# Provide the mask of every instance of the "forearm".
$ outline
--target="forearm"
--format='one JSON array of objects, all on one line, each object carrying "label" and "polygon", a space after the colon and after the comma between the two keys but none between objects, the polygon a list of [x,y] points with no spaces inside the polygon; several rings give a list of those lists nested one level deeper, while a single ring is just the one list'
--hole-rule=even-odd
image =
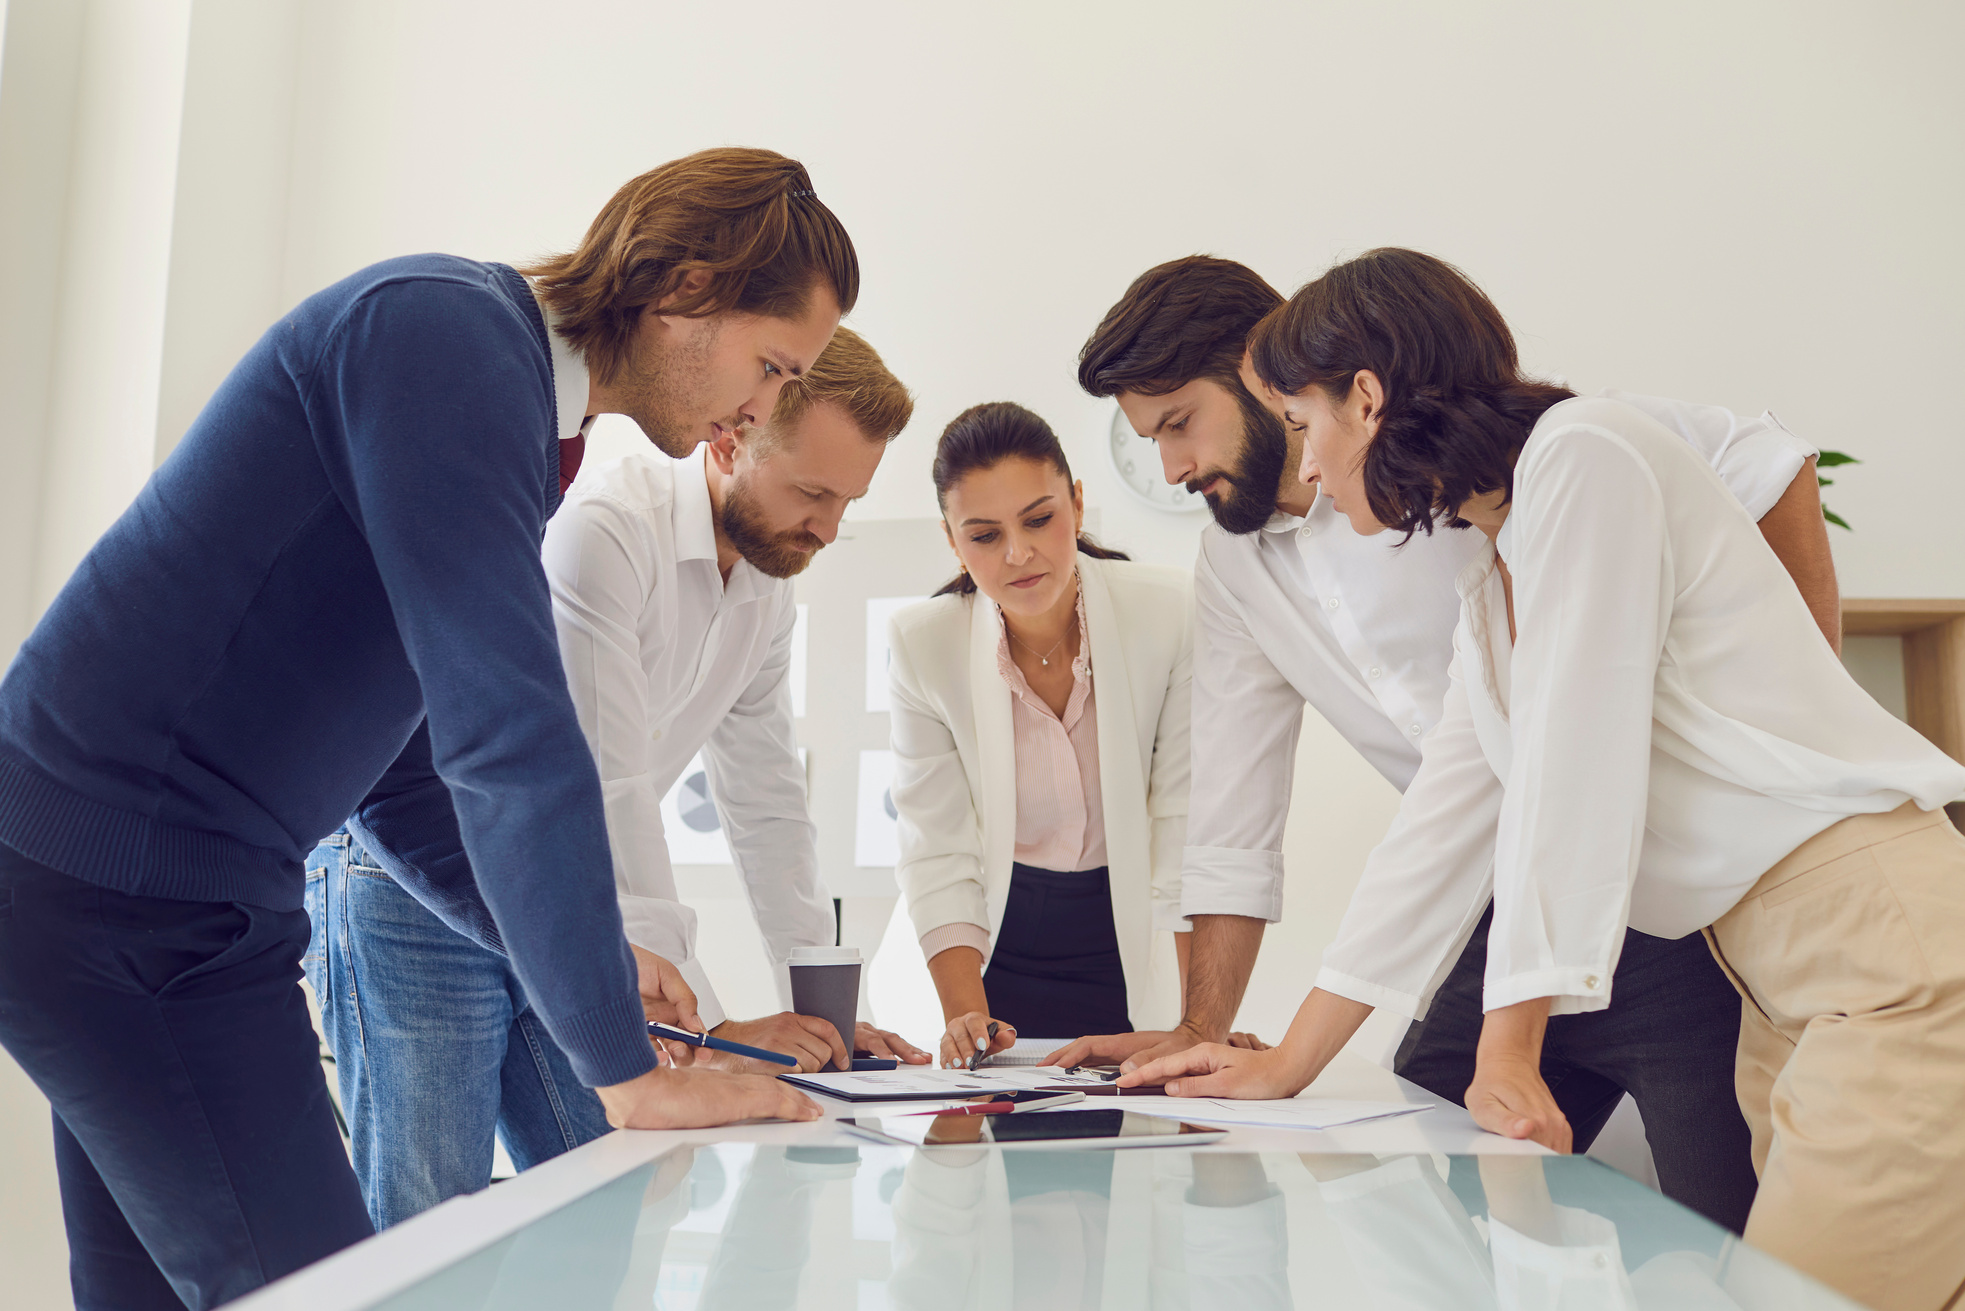
[{"label": "forearm", "polygon": [[1486,1012],[1477,1049],[1477,1061],[1504,1060],[1524,1060],[1538,1067],[1551,1003],[1550,997],[1540,997]]},{"label": "forearm", "polygon": [[945,1021],[973,1012],[988,1013],[986,995],[982,979],[982,955],[973,948],[957,946],[938,952],[927,964],[942,1006]]},{"label": "forearm", "polygon": [[1296,1076],[1299,1090],[1314,1080],[1356,1032],[1373,1011],[1372,1006],[1320,989],[1313,989],[1299,1008],[1280,1046],[1280,1051]]},{"label": "forearm", "polygon": [[1839,589],[1822,509],[1815,461],[1811,456],[1778,501],[1759,522],[1764,539],[1787,570],[1833,650],[1840,652],[1842,639]]},{"label": "forearm", "polygon": [[1240,1006],[1267,923],[1262,919],[1236,915],[1194,915],[1184,996],[1183,1025],[1207,1041],[1224,1042]]}]

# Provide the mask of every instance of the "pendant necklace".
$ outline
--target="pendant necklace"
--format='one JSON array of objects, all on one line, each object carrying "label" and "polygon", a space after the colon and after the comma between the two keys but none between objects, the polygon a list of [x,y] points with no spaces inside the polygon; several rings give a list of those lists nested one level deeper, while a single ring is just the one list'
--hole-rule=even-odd
[{"label": "pendant necklace", "polygon": [[[1047,667],[1051,655],[1055,655],[1068,639],[1071,634],[1072,626],[1068,626],[1066,633],[1047,653],[1039,654],[1033,647],[1019,639],[1013,631],[1009,632],[1010,638],[1032,655],[1039,655],[1040,665]],[[1074,614],[1073,624],[1075,627],[1076,619]]]}]

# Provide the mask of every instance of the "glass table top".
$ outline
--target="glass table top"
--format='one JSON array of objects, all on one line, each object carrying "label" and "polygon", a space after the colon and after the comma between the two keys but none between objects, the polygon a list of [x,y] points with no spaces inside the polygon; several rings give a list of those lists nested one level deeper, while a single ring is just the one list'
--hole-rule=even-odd
[{"label": "glass table top", "polygon": [[388,1311],[500,1311],[547,1307],[586,1311],[738,1311],[806,1307],[847,1311],[1122,1308],[1128,1311],[1262,1311],[1293,1307],[1480,1311],[1485,1308],[1823,1311],[1855,1305],[1748,1247],[1719,1228],[1596,1162],[1580,1157],[1317,1154],[1165,1148],[1118,1152],[717,1142],[671,1150],[381,1302]]}]

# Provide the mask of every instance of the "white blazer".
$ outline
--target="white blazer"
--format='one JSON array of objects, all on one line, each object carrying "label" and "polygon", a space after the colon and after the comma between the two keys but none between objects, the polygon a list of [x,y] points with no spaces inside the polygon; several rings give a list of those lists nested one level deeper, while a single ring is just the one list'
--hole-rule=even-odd
[{"label": "white blazer", "polygon": [[[1183,570],[1077,556],[1089,635],[1104,821],[1114,918],[1132,1022],[1139,1028],[1171,1027],[1182,1003],[1171,931],[1180,928],[1180,872],[1188,807],[1193,578]],[[993,953],[1011,881],[1016,829],[1012,694],[996,663],[1002,629],[999,607],[980,593],[939,597],[898,611],[890,622],[891,727],[900,858],[895,872],[918,936],[952,922],[985,925]]]}]

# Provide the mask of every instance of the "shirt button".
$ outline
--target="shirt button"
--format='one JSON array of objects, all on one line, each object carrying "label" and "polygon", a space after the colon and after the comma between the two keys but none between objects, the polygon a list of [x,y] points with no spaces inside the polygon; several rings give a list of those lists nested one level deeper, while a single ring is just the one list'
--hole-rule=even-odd
[{"label": "shirt button", "polygon": [[1332,597],[1327,600],[1326,605],[1328,609],[1334,611],[1339,608],[1339,602],[1338,598]]},{"label": "shirt button", "polygon": [[1599,978],[1595,975],[1590,975],[1585,978],[1584,982],[1587,989],[1594,990],[1599,986]]},{"label": "shirt button", "polygon": [[656,728],[651,735],[651,740],[655,741],[659,741],[663,735],[662,730]]},{"label": "shirt button", "polygon": [[1419,723],[1414,723],[1409,728],[1410,735],[1416,737],[1421,735],[1422,727]]},{"label": "shirt button", "polygon": [[1374,666],[1369,669],[1368,676],[1372,679],[1376,679],[1380,677],[1382,672],[1381,668]]}]

